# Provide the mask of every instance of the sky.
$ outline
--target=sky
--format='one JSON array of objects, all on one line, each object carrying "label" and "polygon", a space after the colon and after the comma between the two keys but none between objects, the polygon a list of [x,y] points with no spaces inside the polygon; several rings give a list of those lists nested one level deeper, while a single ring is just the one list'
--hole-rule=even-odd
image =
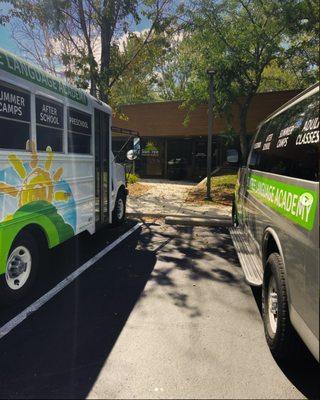
[{"label": "sky", "polygon": [[[17,55],[22,55],[18,45],[12,37],[10,24],[5,25],[7,26],[0,26],[0,47]],[[137,25],[132,25],[132,29],[136,31],[141,31],[148,28],[150,26],[150,22],[146,19],[142,18],[141,22]],[[1,3],[0,10],[0,14],[6,14],[9,10],[11,6],[9,4]]]},{"label": "sky", "polygon": [[[5,26],[0,26],[0,47],[1,47],[16,54],[20,53],[17,45],[11,35],[11,30],[9,25]],[[9,11],[10,7],[9,5],[4,3],[4,4],[1,3],[0,9],[0,13],[5,15],[8,11]]]}]

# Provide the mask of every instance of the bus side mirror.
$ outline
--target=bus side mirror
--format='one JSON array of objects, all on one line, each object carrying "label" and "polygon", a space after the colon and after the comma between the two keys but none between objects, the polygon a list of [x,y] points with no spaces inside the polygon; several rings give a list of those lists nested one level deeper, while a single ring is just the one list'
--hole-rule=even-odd
[{"label": "bus side mirror", "polygon": [[132,149],[128,151],[126,155],[126,156],[129,161],[133,161],[137,159],[138,155],[138,153],[134,150]]},{"label": "bus side mirror", "polygon": [[126,156],[129,161],[133,161],[137,159],[140,154],[141,150],[140,139],[141,138],[137,137],[133,139],[133,149],[132,149],[128,151]]},{"label": "bus side mirror", "polygon": [[228,149],[227,152],[227,162],[231,164],[237,164],[239,161],[239,155],[237,150],[235,149]]}]

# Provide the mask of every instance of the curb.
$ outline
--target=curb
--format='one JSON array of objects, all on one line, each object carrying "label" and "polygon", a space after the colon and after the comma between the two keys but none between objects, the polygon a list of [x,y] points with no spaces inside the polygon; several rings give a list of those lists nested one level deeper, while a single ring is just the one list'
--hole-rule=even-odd
[{"label": "curb", "polygon": [[165,219],[170,218],[184,219],[188,220],[193,218],[194,219],[217,220],[224,220],[228,221],[231,220],[231,216],[223,215],[214,217],[206,216],[198,216],[182,214],[174,214],[154,213],[150,213],[132,212],[128,212],[125,214],[129,217],[133,217],[135,218],[139,217],[141,218],[146,217],[161,218]]},{"label": "curb", "polygon": [[230,227],[232,226],[232,222],[230,218],[226,219],[227,218],[207,218],[191,217],[185,216],[187,217],[166,217],[165,219],[165,223],[169,225],[195,226],[219,227]]}]

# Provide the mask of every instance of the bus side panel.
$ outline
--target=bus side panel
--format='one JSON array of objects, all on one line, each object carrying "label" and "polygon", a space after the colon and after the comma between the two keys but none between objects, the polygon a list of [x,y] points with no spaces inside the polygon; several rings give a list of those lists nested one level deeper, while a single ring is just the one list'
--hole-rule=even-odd
[{"label": "bus side panel", "polygon": [[82,157],[69,155],[57,154],[47,151],[47,153],[10,152],[4,151],[0,160],[0,273],[4,272],[9,251],[13,241],[17,234],[28,225],[35,224],[39,226],[45,234],[50,248],[59,244],[86,229],[91,230],[94,223],[94,191],[93,168],[93,156]]}]

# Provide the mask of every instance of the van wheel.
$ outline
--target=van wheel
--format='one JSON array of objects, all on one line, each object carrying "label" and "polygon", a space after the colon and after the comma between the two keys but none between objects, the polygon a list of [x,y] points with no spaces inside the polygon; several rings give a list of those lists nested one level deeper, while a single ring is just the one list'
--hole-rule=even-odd
[{"label": "van wheel", "polygon": [[295,358],[301,354],[297,351],[300,346],[299,339],[292,326],[290,321],[288,305],[284,266],[281,256],[277,253],[273,253],[268,257],[262,290],[262,310],[265,334],[268,345],[273,355],[277,359],[284,359]]},{"label": "van wheel", "polygon": [[123,223],[125,219],[126,213],[126,196],[124,192],[120,191],[117,196],[115,206],[112,215],[112,225],[117,226]]},{"label": "van wheel", "polygon": [[239,226],[238,217],[235,203],[233,200],[232,207],[232,223],[235,228]]},{"label": "van wheel", "polygon": [[31,234],[25,231],[16,238],[11,247],[7,261],[5,274],[0,277],[0,302],[7,305],[11,304],[20,299],[27,293],[32,286],[36,277],[39,260],[39,251],[37,243]]}]

